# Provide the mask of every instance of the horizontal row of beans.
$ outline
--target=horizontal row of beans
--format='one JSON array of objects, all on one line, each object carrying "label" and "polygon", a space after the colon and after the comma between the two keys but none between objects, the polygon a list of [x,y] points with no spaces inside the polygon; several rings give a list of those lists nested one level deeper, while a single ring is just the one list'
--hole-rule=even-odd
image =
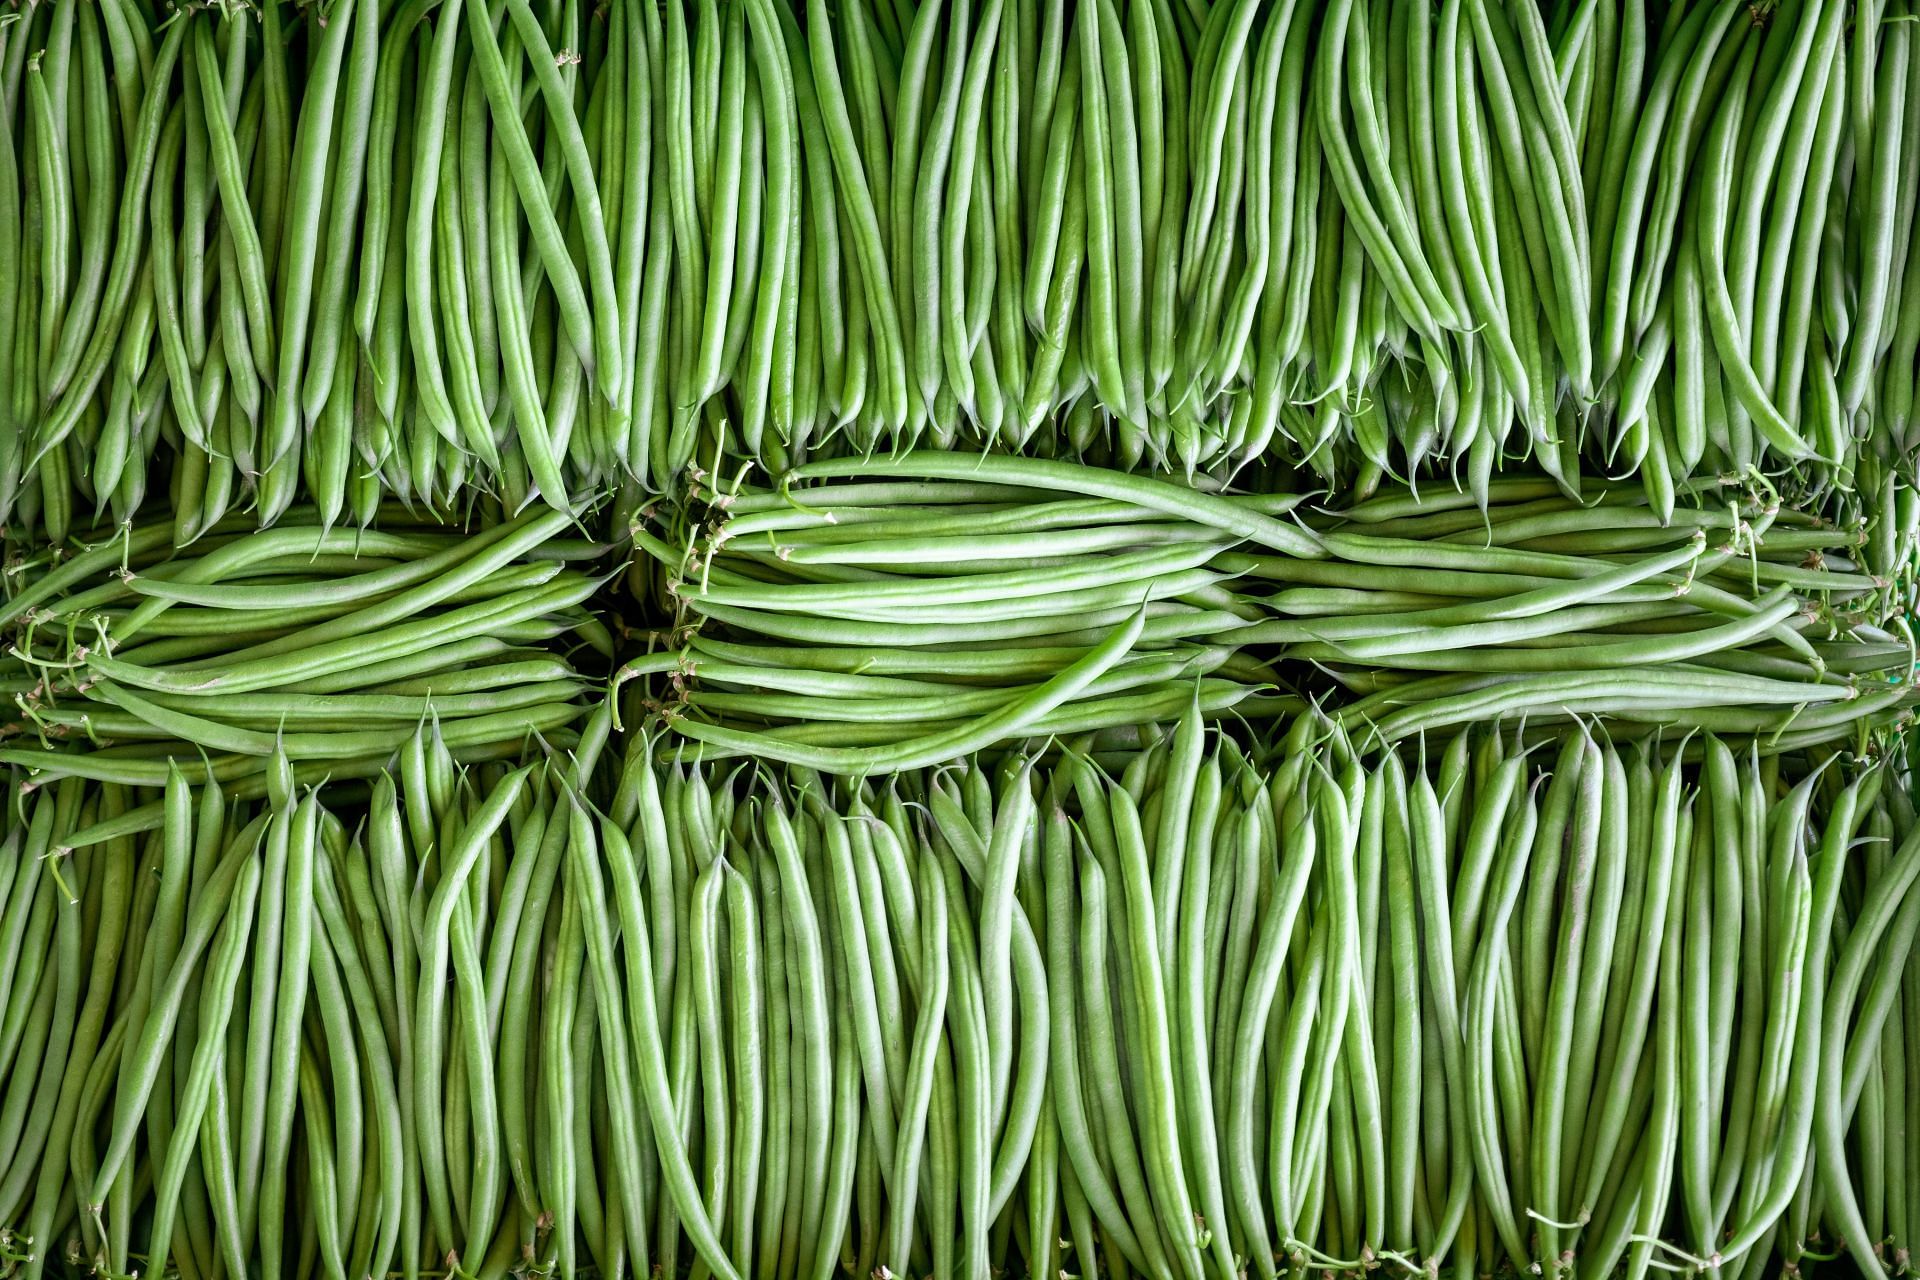
[{"label": "horizontal row of beans", "polygon": [[1496,481],[1483,510],[1465,494],[1386,495],[1330,512],[1295,496],[1215,494],[1154,478],[1064,462],[917,451],[892,457],[807,463],[776,490],[712,482],[682,505],[657,504],[635,523],[643,564],[638,586],[673,616],[624,667],[630,719],[662,711],[696,757],[773,759],[846,775],[927,766],[998,743],[1093,731],[1125,732],[1180,714],[1194,698],[1207,714],[1261,722],[1321,700],[1348,729],[1396,741],[1505,715],[1543,727],[1604,713],[1622,735],[1685,727],[1763,739],[1769,751],[1845,741],[1912,716],[1915,657],[1911,624],[1920,526],[1890,542],[1785,507],[1764,487],[1701,485],[1665,520],[1635,485],[1590,486],[1585,502],[1572,502],[1548,479]]},{"label": "horizontal row of beans", "polygon": [[1475,0],[849,0],[588,4],[578,0],[330,0],[330,4],[39,0],[0,27],[0,225],[21,230],[0,240],[0,524],[64,537],[165,493],[188,535],[241,508],[264,524],[307,502],[328,522],[371,520],[385,495],[445,512],[476,491],[566,509],[628,484],[657,493],[718,452],[781,470],[810,456],[956,443],[1227,475],[1245,466],[1304,470],[1363,493],[1391,474],[1455,478],[1478,495],[1516,457],[1578,489],[1580,472],[1633,473],[1663,512],[1697,479],[1760,468],[1794,490],[1882,510],[1882,484],[1910,472],[1920,331],[1920,69],[1908,0],[1667,5]]},{"label": "horizontal row of beans", "polygon": [[258,778],[281,754],[315,777],[377,773],[424,720],[433,719],[444,742],[468,759],[519,755],[531,736],[564,731],[586,713],[590,681],[581,669],[605,671],[615,641],[591,602],[605,572],[605,547],[577,536],[565,515],[539,508],[470,533],[394,518],[380,530],[326,529],[316,511],[296,509],[271,530],[238,519],[216,526],[188,549],[176,550],[168,523],[133,525],[75,555],[44,554],[15,566],[0,625],[14,639],[0,662],[0,687],[16,712],[0,723],[0,761],[48,778],[73,774],[129,786],[160,787],[175,765],[226,783]]},{"label": "horizontal row of beans", "polygon": [[644,734],[613,748],[604,705],[568,752],[466,767],[428,726],[374,779],[304,781],[277,755],[259,786],[190,785],[178,770],[154,788],[68,778],[13,794],[0,856],[0,1274],[356,1277],[369,1275],[1060,1276],[1268,1277],[1309,1272],[1644,1277],[1653,1267],[1749,1278],[1843,1251],[1869,1275],[1903,1266],[1920,1222],[1920,1174],[1905,1136],[1920,1117],[1920,840],[1905,762],[1758,752],[1692,732],[1627,746],[1583,727],[1531,752],[1508,726],[1455,736],[1445,747],[1367,753],[1325,716],[1303,715],[1252,754],[1191,715],[1129,747],[1066,739],[1042,756],[976,757],[878,779],[835,781],[803,769],[667,763]]},{"label": "horizontal row of beans", "polygon": [[1549,733],[1579,715],[1606,714],[1622,736],[1686,727],[1759,740],[1767,752],[1858,742],[1912,720],[1917,527],[1890,542],[1783,507],[1765,487],[1715,485],[1664,522],[1634,485],[1608,487],[1575,504],[1548,479],[1498,481],[1483,512],[1467,495],[1383,496],[1331,512],[1294,497],[1231,495],[1079,464],[918,451],[897,458],[808,464],[784,489],[710,488],[632,513],[628,549],[585,537],[564,515],[536,505],[513,517],[477,512],[469,532],[388,510],[379,529],[329,528],[313,508],[296,508],[269,530],[236,516],[180,549],[167,522],[128,524],[89,546],[27,555],[7,565],[0,680],[13,712],[0,727],[0,765],[143,787],[162,786],[171,767],[233,785],[260,775],[277,752],[313,776],[371,776],[426,718],[464,759],[514,757],[537,735],[563,747],[610,674],[623,720],[643,730],[662,718],[682,751],[707,759],[744,755],[853,775],[924,766],[1011,742],[1084,732],[1130,736],[1189,709],[1258,726],[1320,704],[1352,731],[1395,741],[1511,715]]}]

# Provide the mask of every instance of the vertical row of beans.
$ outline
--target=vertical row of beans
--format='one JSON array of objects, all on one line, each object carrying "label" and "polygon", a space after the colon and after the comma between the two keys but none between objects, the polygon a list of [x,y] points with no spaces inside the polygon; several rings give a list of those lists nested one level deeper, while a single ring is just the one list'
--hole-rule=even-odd
[{"label": "vertical row of beans", "polygon": [[1908,0],[1592,4],[1566,0],[897,0],[643,4],[633,0],[12,1],[0,38],[0,225],[20,228],[0,245],[0,520],[53,539],[166,495],[184,543],[238,509],[267,524],[304,500],[328,522],[371,520],[384,495],[445,512],[476,491],[568,509],[619,488],[657,493],[722,454],[778,472],[810,456],[955,443],[1211,474],[1299,470],[1365,494],[1389,475],[1455,480],[1477,494],[1520,458],[1577,492],[1583,475],[1632,473],[1664,514],[1700,479],[1760,469],[1793,493],[1909,524],[1919,335],[1920,70]]},{"label": "vertical row of beans", "polygon": [[980,756],[874,779],[663,761],[644,735],[613,751],[604,707],[565,754],[465,767],[429,727],[374,780],[305,780],[279,755],[256,784],[141,787],[69,777],[12,797],[21,817],[0,853],[0,1274],[356,1277],[369,1275],[1088,1276],[1276,1277],[1310,1272],[1641,1277],[1656,1269],[1755,1277],[1841,1250],[1871,1275],[1903,1265],[1920,1221],[1920,1176],[1905,1138],[1920,1103],[1920,841],[1904,762],[1758,753],[1705,734],[1623,746],[1584,726],[1530,750],[1517,724],[1371,753],[1322,715],[1304,715],[1251,755],[1192,714],[1130,746],[1079,737],[1041,755]]}]

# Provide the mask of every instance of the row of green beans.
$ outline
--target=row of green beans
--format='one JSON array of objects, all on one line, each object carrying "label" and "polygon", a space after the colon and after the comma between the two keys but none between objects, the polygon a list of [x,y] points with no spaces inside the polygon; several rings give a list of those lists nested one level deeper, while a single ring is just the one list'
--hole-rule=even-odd
[{"label": "row of green beans", "polygon": [[379,530],[327,528],[319,511],[295,509],[272,530],[234,519],[178,551],[168,523],[126,525],[116,536],[62,558],[49,553],[14,566],[10,595],[0,606],[0,631],[13,635],[0,677],[15,711],[0,726],[0,763],[27,767],[42,779],[74,775],[131,786],[162,786],[174,767],[229,783],[263,772],[275,756],[345,775],[375,774],[423,721],[432,720],[452,749],[494,755],[519,753],[532,735],[564,733],[586,712],[587,670],[605,670],[615,644],[606,623],[589,607],[605,547],[571,534],[568,517],[541,507],[471,532],[394,518]]},{"label": "row of green beans", "polygon": [[[1374,498],[1333,513],[1289,496],[1242,496],[1078,464],[920,452],[884,460],[812,463],[780,490],[703,488],[692,502],[636,512],[626,593],[606,595],[612,546],[577,536],[567,517],[540,506],[457,529],[388,510],[380,529],[330,528],[308,507],[263,531],[237,516],[181,550],[168,523],[130,524],[90,547],[45,550],[8,565],[0,677],[16,711],[0,729],[0,763],[136,786],[160,786],[171,766],[231,783],[260,772],[271,755],[367,777],[427,718],[461,751],[511,755],[534,734],[566,734],[588,707],[591,681],[619,656],[624,719],[641,728],[661,716],[694,756],[752,756],[852,775],[929,766],[999,744],[1089,731],[1136,732],[1181,714],[1195,696],[1207,715],[1257,723],[1321,704],[1351,730],[1395,741],[1508,715],[1545,726],[1602,713],[1627,737],[1681,726],[1758,739],[1769,752],[1859,741],[1912,719],[1914,540],[1875,550],[1867,533],[1783,508],[1765,487],[1714,486],[1664,522],[1630,484],[1571,503],[1549,479],[1499,481],[1484,511],[1463,494]],[[1889,580],[1867,567],[1880,556],[1904,566]]]},{"label": "row of green beans", "polygon": [[66,535],[166,493],[186,538],[239,508],[270,524],[298,502],[365,524],[386,495],[445,511],[474,491],[566,509],[625,486],[657,493],[718,452],[781,472],[811,457],[955,444],[1229,476],[1246,465],[1304,471],[1363,493],[1390,475],[1454,478],[1479,495],[1516,458],[1579,490],[1582,473],[1635,474],[1656,510],[1671,511],[1694,480],[1761,469],[1794,494],[1859,504],[1897,525],[1914,501],[1881,490],[1911,476],[1920,345],[1920,70],[1909,0],[1688,4],[1391,0],[849,0],[586,4],[582,0],[14,1],[0,35],[0,226],[0,377],[0,524]]},{"label": "row of green beans", "polygon": [[1534,751],[1513,724],[1455,736],[1443,748],[1373,751],[1317,713],[1244,747],[1189,713],[1132,743],[1093,739],[841,782],[804,769],[666,762],[644,734],[612,753],[604,704],[568,754],[468,766],[427,726],[371,781],[306,780],[279,754],[259,787],[192,783],[177,769],[156,789],[70,777],[11,797],[20,815],[0,851],[0,1276],[406,1276],[1181,1276],[1342,1274],[1759,1277],[1843,1252],[1868,1275],[1900,1271],[1920,1223],[1920,1173],[1903,1138],[1920,1104],[1920,841],[1906,761],[1760,752],[1693,732],[1626,745],[1585,724]]},{"label": "row of green beans", "polygon": [[660,711],[697,757],[753,756],[850,775],[929,766],[994,744],[1167,721],[1197,696],[1208,715],[1262,720],[1319,700],[1351,730],[1395,741],[1509,715],[1549,724],[1605,713],[1619,734],[1685,727],[1761,738],[1769,751],[1846,740],[1912,718],[1916,536],[1876,548],[1869,533],[1786,508],[1765,486],[1699,485],[1664,519],[1635,484],[1590,487],[1585,503],[1570,501],[1549,478],[1497,480],[1480,507],[1465,494],[1387,495],[1328,511],[1295,496],[1212,493],[1149,477],[1064,462],[916,451],[893,457],[807,463],[776,490],[715,482],[636,519],[638,590],[673,616],[625,666],[631,720]]}]

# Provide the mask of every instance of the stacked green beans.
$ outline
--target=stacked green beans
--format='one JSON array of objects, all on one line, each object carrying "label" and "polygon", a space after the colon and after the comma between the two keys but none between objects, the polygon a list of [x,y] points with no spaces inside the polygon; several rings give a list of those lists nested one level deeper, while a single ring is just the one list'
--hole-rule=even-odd
[{"label": "stacked green beans", "polygon": [[[1214,567],[1228,549],[1247,541],[1276,554],[1312,555],[1316,541],[1283,518],[1298,498],[1231,499],[1148,477],[1063,463],[920,452],[815,486],[709,492],[695,511],[658,511],[634,533],[677,617],[655,652],[631,660],[622,674],[647,676],[635,698],[657,709],[705,755],[749,755],[850,773],[930,766],[1008,739],[1138,726],[1179,715],[1195,697],[1207,712],[1260,719],[1300,709],[1300,699],[1272,695],[1279,675],[1246,653],[1238,637],[1261,613],[1235,592],[1235,574]],[[669,521],[704,516],[712,523],[676,530]]]},{"label": "stacked green beans", "polygon": [[132,514],[150,490],[203,527],[233,505],[269,524],[300,501],[364,523],[385,494],[446,510],[474,490],[566,509],[626,485],[657,493],[718,452],[783,471],[806,458],[928,442],[1227,475],[1255,461],[1365,493],[1387,476],[1457,477],[1476,493],[1520,457],[1577,492],[1583,475],[1633,473],[1661,511],[1694,479],[1761,469],[1799,497],[1863,502],[1897,525],[1882,480],[1912,481],[1919,334],[1920,70],[1907,0],[1690,4],[1372,0],[923,0],[583,5],[579,0],[271,0],[258,3],[14,0],[0,44],[0,225],[19,228],[0,252],[0,522],[50,535]]},{"label": "stacked green beans", "polygon": [[1873,1273],[1908,1257],[1920,1196],[1903,1131],[1917,1103],[1920,839],[1903,762],[1757,753],[1694,734],[1626,746],[1584,729],[1530,752],[1510,725],[1453,738],[1443,750],[1369,753],[1325,716],[1306,714],[1254,751],[1188,715],[1151,740],[1066,739],[1043,755],[988,755],[870,780],[664,761],[645,735],[607,754],[612,717],[603,705],[570,755],[461,767],[441,737],[423,729],[371,783],[300,778],[284,755],[250,796],[173,772],[153,790],[67,777],[17,797],[21,820],[0,845],[0,1274],[359,1275],[1079,1275],[1280,1276],[1320,1271],[1645,1276],[1654,1267],[1754,1277],[1840,1249]]},{"label": "stacked green beans", "polygon": [[1920,0],[192,0],[0,0],[0,1192],[0,1277],[531,1277],[1275,1280],[1312,1273],[1754,1280],[1840,1257],[1871,1276],[1909,1271],[1920,1222],[1920,848],[1913,721],[1920,675]]},{"label": "stacked green beans", "polygon": [[237,521],[215,528],[188,551],[175,550],[168,525],[137,525],[74,555],[21,564],[0,621],[15,637],[0,672],[17,713],[0,731],[0,760],[52,778],[72,774],[137,786],[160,786],[174,767],[227,782],[264,770],[276,754],[356,775],[373,773],[428,719],[454,750],[517,752],[530,736],[565,729],[586,712],[576,652],[590,669],[612,655],[611,634],[586,605],[600,583],[592,562],[604,549],[569,533],[567,516],[533,510],[474,532],[396,521],[386,530],[329,529],[310,511],[295,511],[270,531]]},{"label": "stacked green beans", "polygon": [[[1495,481],[1481,507],[1468,494],[1389,495],[1325,512],[1292,497],[1209,493],[1149,477],[1064,462],[917,451],[893,457],[807,463],[774,490],[706,486],[686,508],[655,508],[634,535],[656,571],[638,586],[677,614],[624,673],[640,677],[634,715],[661,709],[694,754],[756,756],[849,775],[928,765],[998,743],[1165,722],[1197,696],[1208,715],[1259,719],[1323,699],[1344,724],[1396,740],[1514,714],[1548,724],[1602,712],[1627,736],[1665,724],[1765,739],[1768,751],[1844,740],[1912,717],[1915,672],[1912,569],[1893,582],[1864,569],[1866,533],[1785,508],[1765,486],[1690,485],[1686,504],[1663,518],[1637,486],[1595,487],[1577,504],[1546,478]],[[1913,563],[1911,537],[1892,556]]]},{"label": "stacked green beans", "polygon": [[[282,754],[253,798],[171,771],[155,802],[133,788],[67,777],[24,798],[25,821],[0,848],[7,1007],[15,1054],[4,1080],[6,1274],[318,1275],[438,1274],[472,1245],[453,1221],[481,1235],[470,1267],[497,1276],[522,1263],[512,1217],[496,1223],[505,1178],[500,1131],[524,1144],[512,1108],[529,1097],[528,1081],[507,1075],[498,1093],[489,1060],[505,1011],[508,1042],[519,1038],[553,879],[535,880],[536,849],[566,850],[566,779],[590,772],[608,721],[602,715],[570,764],[460,766],[441,734],[423,728],[371,788],[301,780]],[[533,884],[531,944],[514,945]]]},{"label": "stacked green beans", "polygon": [[[1762,738],[1769,748],[1846,741],[1876,727],[1911,719],[1916,665],[1911,567],[1890,580],[1871,570],[1871,535],[1786,507],[1767,489],[1709,483],[1681,493],[1688,504],[1664,515],[1633,489],[1590,489],[1586,504],[1574,504],[1539,482],[1501,481],[1483,512],[1459,496],[1388,496],[1351,506],[1320,537],[1339,562],[1303,567],[1263,560],[1251,571],[1287,584],[1263,602],[1289,618],[1247,629],[1249,644],[1281,643],[1288,657],[1311,662],[1357,698],[1338,707],[1341,720],[1397,740],[1497,716],[1524,715],[1549,723],[1584,714],[1606,715],[1613,733],[1658,724]],[[1910,563],[1915,547],[1910,539],[1893,557]]]}]

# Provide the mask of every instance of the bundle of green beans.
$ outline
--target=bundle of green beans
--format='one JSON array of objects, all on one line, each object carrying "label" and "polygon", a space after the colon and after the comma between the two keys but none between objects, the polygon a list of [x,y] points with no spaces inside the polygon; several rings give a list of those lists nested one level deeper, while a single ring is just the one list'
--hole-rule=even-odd
[{"label": "bundle of green beans", "polygon": [[[1587,504],[1574,504],[1539,482],[1502,481],[1485,511],[1471,509],[1462,495],[1387,496],[1351,506],[1320,536],[1341,564],[1264,566],[1254,572],[1312,587],[1285,587],[1264,602],[1289,620],[1247,629],[1250,642],[1282,643],[1286,656],[1312,662],[1357,697],[1336,714],[1395,740],[1498,716],[1523,714],[1550,722],[1603,713],[1616,733],[1654,724],[1760,737],[1772,748],[1842,741],[1911,717],[1919,668],[1913,631],[1915,544],[1911,538],[1889,553],[1863,527],[1842,527],[1783,505],[1772,491],[1716,484],[1692,486],[1684,506],[1664,516],[1630,488],[1589,491]],[[1891,579],[1871,570],[1872,558],[1891,558]]]},{"label": "bundle of green beans", "polygon": [[555,511],[531,511],[474,533],[395,520],[388,530],[328,529],[313,511],[294,511],[271,531],[218,525],[188,551],[175,550],[168,524],[126,526],[119,535],[58,561],[48,554],[16,567],[13,595],[0,608],[0,627],[15,633],[0,673],[18,715],[0,728],[0,763],[27,766],[43,778],[75,774],[129,785],[160,786],[173,767],[228,782],[262,770],[276,753],[353,774],[373,773],[429,719],[454,750],[518,749],[532,735],[563,730],[584,714],[585,678],[572,660],[578,650],[590,666],[612,657],[612,636],[586,605],[599,584],[591,563],[604,548],[567,535],[569,520]]},{"label": "bundle of green beans", "polygon": [[[676,617],[659,650],[630,661],[622,674],[647,676],[635,696],[642,710],[659,707],[703,755],[749,755],[848,773],[923,767],[1013,738],[1130,727],[1179,715],[1194,697],[1210,713],[1259,718],[1300,710],[1301,700],[1269,693],[1280,676],[1246,652],[1238,635],[1262,615],[1216,564],[1230,548],[1248,541],[1277,555],[1314,555],[1315,539],[1283,519],[1298,497],[1230,498],[1147,477],[1064,463],[919,452],[851,472],[845,482],[795,483],[777,491],[705,491],[691,510],[659,509],[633,533]],[[711,522],[678,529],[671,524],[696,517]]]},{"label": "bundle of green beans", "polygon": [[677,614],[651,653],[628,662],[636,716],[659,709],[699,755],[753,755],[850,775],[929,765],[1001,742],[1148,724],[1178,715],[1196,693],[1210,716],[1261,717],[1299,709],[1299,697],[1327,698],[1342,722],[1395,740],[1513,714],[1548,723],[1603,712],[1627,735],[1665,724],[1769,739],[1768,750],[1845,740],[1912,717],[1915,539],[1887,553],[1906,566],[1894,581],[1864,570],[1865,532],[1784,508],[1766,486],[1689,485],[1685,505],[1663,517],[1636,486],[1591,487],[1585,504],[1568,500],[1549,478],[1497,480],[1480,506],[1466,493],[1389,494],[1332,511],[1310,509],[1298,496],[1210,493],[1145,476],[1062,462],[917,451],[893,457],[807,463],[770,491],[712,482],[684,507],[657,507],[635,525],[635,539],[656,570],[636,585]]},{"label": "bundle of green beans", "polygon": [[1762,4],[1459,0],[849,0],[594,4],[573,0],[12,0],[0,38],[0,225],[21,228],[0,249],[0,522],[64,536],[93,518],[126,518],[151,489],[210,523],[235,502],[269,524],[299,500],[364,521],[385,494],[445,508],[469,488],[565,508],[627,484],[657,493],[712,448],[782,471],[808,457],[930,442],[1227,474],[1263,458],[1365,492],[1387,475],[1460,475],[1476,493],[1517,457],[1579,489],[1582,474],[1632,472],[1663,511],[1690,479],[1758,469],[1790,476],[1795,495],[1858,492],[1877,512],[1885,476],[1911,481],[1920,343],[1920,72],[1909,0],[1770,0]]},{"label": "bundle of green beans", "polygon": [[1696,734],[1626,746],[1582,730],[1529,752],[1509,725],[1455,738],[1441,751],[1365,752],[1325,716],[1306,715],[1251,752],[1190,714],[1151,740],[962,759],[941,768],[839,783],[807,770],[666,763],[645,735],[609,755],[610,708],[601,706],[570,756],[464,767],[429,729],[371,784],[301,779],[282,755],[252,798],[172,772],[156,790],[67,778],[23,795],[0,865],[0,1275],[223,1276],[706,1274],[711,1276],[1296,1275],[1319,1271],[1644,1277],[1654,1267],[1751,1278],[1840,1249],[1872,1275],[1907,1258],[1920,1200],[1903,1126],[1919,1104],[1919,839],[1904,762],[1757,754]]},{"label": "bundle of green beans", "polygon": [[[148,822],[135,789],[65,777],[24,800],[28,819],[0,848],[7,1026],[21,1051],[4,1080],[6,1274],[354,1276],[442,1274],[470,1242],[449,1235],[449,1167],[460,1218],[494,1242],[501,1109],[527,1100],[527,1081],[496,1094],[490,1061],[505,1004],[508,1042],[520,1035],[552,878],[541,881],[529,946],[513,947],[539,847],[566,849],[565,775],[590,773],[607,718],[571,767],[459,766],[442,736],[426,728],[403,745],[397,767],[368,788],[300,780],[281,754],[253,799],[171,770]],[[481,1272],[497,1276],[519,1262],[511,1219],[497,1228],[506,1257]],[[477,981],[476,935],[487,940],[488,980]],[[405,779],[407,811],[398,809],[396,779]],[[540,843],[549,817],[562,838]]]}]

